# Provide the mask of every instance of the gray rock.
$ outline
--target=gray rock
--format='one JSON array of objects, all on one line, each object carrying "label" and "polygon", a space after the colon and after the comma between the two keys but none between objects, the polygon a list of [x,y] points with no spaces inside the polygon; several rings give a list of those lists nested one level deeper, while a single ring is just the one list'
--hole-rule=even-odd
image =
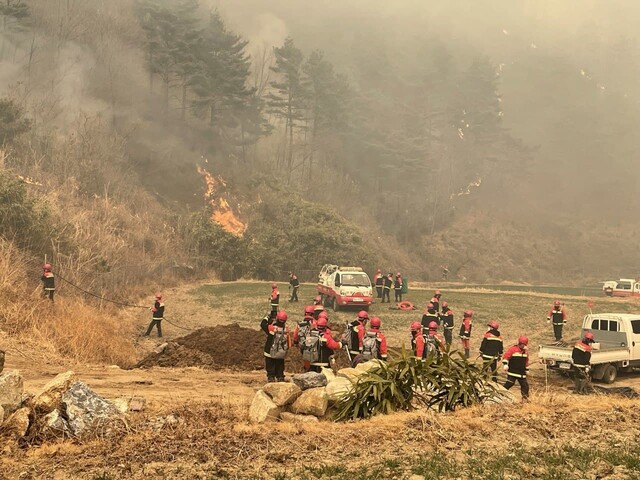
[{"label": "gray rock", "polygon": [[319,388],[314,388],[303,391],[302,395],[291,405],[291,412],[298,414],[309,415],[313,415],[317,417],[322,417],[325,413],[328,407],[328,397],[324,387],[317,387]]},{"label": "gray rock", "polygon": [[65,435],[69,434],[70,430],[69,426],[67,422],[62,416],[59,410],[56,409],[43,417],[43,424],[41,428],[41,432],[46,435],[47,434],[55,436]]},{"label": "gray rock", "polygon": [[7,418],[7,419],[3,424],[0,430],[2,433],[17,437],[24,437],[29,429],[31,410],[25,407],[17,410]]},{"label": "gray rock", "polygon": [[270,421],[277,420],[281,412],[281,410],[263,390],[259,390],[254,397],[250,407],[249,408],[249,419],[253,422],[258,423],[262,423],[266,421]]},{"label": "gray rock", "polygon": [[61,403],[61,413],[67,420],[70,430],[74,435],[79,436],[102,427],[112,422],[122,418],[121,414],[117,407],[111,402],[101,397],[94,392],[83,382],[74,382],[62,396]]},{"label": "gray rock", "polygon": [[310,423],[319,422],[318,418],[312,415],[300,415],[288,412],[283,412],[280,414],[280,418],[283,422],[292,423]]},{"label": "gray rock", "polygon": [[292,380],[302,391],[312,388],[323,387],[327,384],[327,378],[323,374],[315,372],[306,372],[308,373],[297,374],[293,375]]},{"label": "gray rock", "polygon": [[330,402],[336,402],[346,395],[351,391],[353,383],[347,378],[343,377],[338,377],[328,384],[325,391]]},{"label": "gray rock", "polygon": [[292,383],[276,382],[267,384],[263,387],[263,391],[270,396],[273,402],[279,407],[287,405],[293,402],[302,392],[298,386]]},{"label": "gray rock", "polygon": [[9,414],[20,408],[22,402],[23,388],[23,379],[18,371],[12,370],[0,375],[0,406],[4,408],[5,414]]},{"label": "gray rock", "polygon": [[68,371],[58,375],[44,386],[41,392],[37,394],[33,401],[33,404],[36,411],[41,414],[46,414],[51,412],[56,409],[60,409],[60,405],[63,394],[69,389],[72,383],[76,381],[76,374],[72,371]]}]

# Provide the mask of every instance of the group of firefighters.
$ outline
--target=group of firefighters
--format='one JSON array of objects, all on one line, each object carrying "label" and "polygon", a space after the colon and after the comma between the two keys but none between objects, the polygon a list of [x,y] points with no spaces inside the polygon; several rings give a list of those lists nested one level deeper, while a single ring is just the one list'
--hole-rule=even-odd
[{"label": "group of firefighters", "polygon": [[[352,366],[373,359],[386,361],[388,354],[387,339],[381,330],[382,322],[378,316],[369,317],[368,311],[361,310],[355,319],[347,324],[339,340],[335,339],[329,326],[329,317],[323,306],[322,297],[317,295],[313,305],[305,306],[303,320],[297,321],[291,336],[287,327],[288,313],[278,309],[277,283],[272,285],[271,310],[262,320],[261,328],[267,335],[264,350],[266,373],[269,382],[284,381],[284,362],[289,347],[296,346],[301,351],[304,371],[322,372],[322,368],[333,367],[335,352],[345,349]],[[529,397],[529,385],[527,379],[529,368],[528,337],[522,334],[516,343],[505,350],[498,320],[490,320],[480,345],[479,354],[491,374],[493,381],[497,382],[498,363],[501,362],[506,378],[503,388],[510,389],[515,383],[519,383],[523,400]],[[446,301],[441,301],[441,292],[436,290],[420,321],[413,321],[410,326],[412,354],[424,360],[430,355],[440,355],[447,354],[453,341],[454,320],[453,313]],[[587,332],[581,340],[575,344],[572,353],[576,393],[585,393],[589,377],[591,345],[594,341],[593,334]],[[473,311],[465,310],[459,331],[459,336],[465,357],[469,359]],[[562,327],[566,322],[566,314],[557,300],[548,316],[549,322],[553,321],[556,340],[562,341]],[[437,332],[442,329],[443,337]]]},{"label": "group of firefighters", "polygon": [[373,282],[375,286],[378,299],[381,299],[381,303],[391,303],[390,298],[390,293],[392,289],[394,293],[395,302],[402,302],[403,291],[405,291],[406,287],[403,283],[403,279],[401,273],[397,272],[394,277],[393,273],[391,272],[384,276],[381,269],[377,269]]}]

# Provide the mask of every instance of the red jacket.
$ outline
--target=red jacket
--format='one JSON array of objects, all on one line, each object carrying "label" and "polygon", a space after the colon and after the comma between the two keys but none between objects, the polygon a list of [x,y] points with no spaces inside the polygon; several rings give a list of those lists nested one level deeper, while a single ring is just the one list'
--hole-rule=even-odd
[{"label": "red jacket", "polygon": [[520,349],[519,345],[512,345],[506,352],[503,357],[503,365],[508,365],[508,375],[516,377],[525,378],[528,371],[529,363],[528,351]]},{"label": "red jacket", "polygon": [[424,348],[424,339],[420,331],[412,332],[412,338],[411,342],[413,351],[415,356],[419,358],[423,358]]},{"label": "red jacket", "polygon": [[382,332],[381,332],[376,328],[372,328],[371,327],[370,332],[378,334],[377,335],[377,340],[379,344],[378,347],[379,354],[381,359],[386,359],[387,357],[387,343],[386,338]]},{"label": "red jacket", "polygon": [[357,355],[362,352],[363,339],[365,335],[365,327],[363,323],[358,319],[357,319],[350,323],[351,331],[350,345],[348,345],[351,354]]},{"label": "red jacket", "polygon": [[460,335],[459,333],[460,338],[468,340],[470,337],[472,326],[472,324],[471,317],[464,317],[461,326],[460,331]]}]

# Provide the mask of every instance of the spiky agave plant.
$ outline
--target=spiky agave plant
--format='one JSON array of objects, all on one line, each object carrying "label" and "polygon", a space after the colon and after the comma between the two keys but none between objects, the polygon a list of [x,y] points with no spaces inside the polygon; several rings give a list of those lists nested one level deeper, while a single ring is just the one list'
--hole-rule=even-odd
[{"label": "spiky agave plant", "polygon": [[436,408],[441,411],[452,410],[459,406],[468,406],[498,395],[497,390],[486,381],[489,374],[486,366],[479,366],[469,362],[459,351],[448,351],[440,355],[430,354],[424,361],[414,356],[403,347],[398,357],[387,363],[382,362],[376,367],[360,377],[349,393],[336,404],[335,420],[345,420],[370,417],[377,414],[410,409],[421,406]]}]

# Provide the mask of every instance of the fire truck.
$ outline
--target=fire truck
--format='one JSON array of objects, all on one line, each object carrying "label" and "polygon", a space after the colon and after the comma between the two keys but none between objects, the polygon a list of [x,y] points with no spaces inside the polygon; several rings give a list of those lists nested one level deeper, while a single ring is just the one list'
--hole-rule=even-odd
[{"label": "fire truck", "polygon": [[317,287],[317,291],[322,297],[324,306],[337,311],[344,307],[354,306],[367,311],[369,307],[373,302],[373,289],[369,276],[359,267],[347,267],[330,264],[325,264],[320,271]]}]

